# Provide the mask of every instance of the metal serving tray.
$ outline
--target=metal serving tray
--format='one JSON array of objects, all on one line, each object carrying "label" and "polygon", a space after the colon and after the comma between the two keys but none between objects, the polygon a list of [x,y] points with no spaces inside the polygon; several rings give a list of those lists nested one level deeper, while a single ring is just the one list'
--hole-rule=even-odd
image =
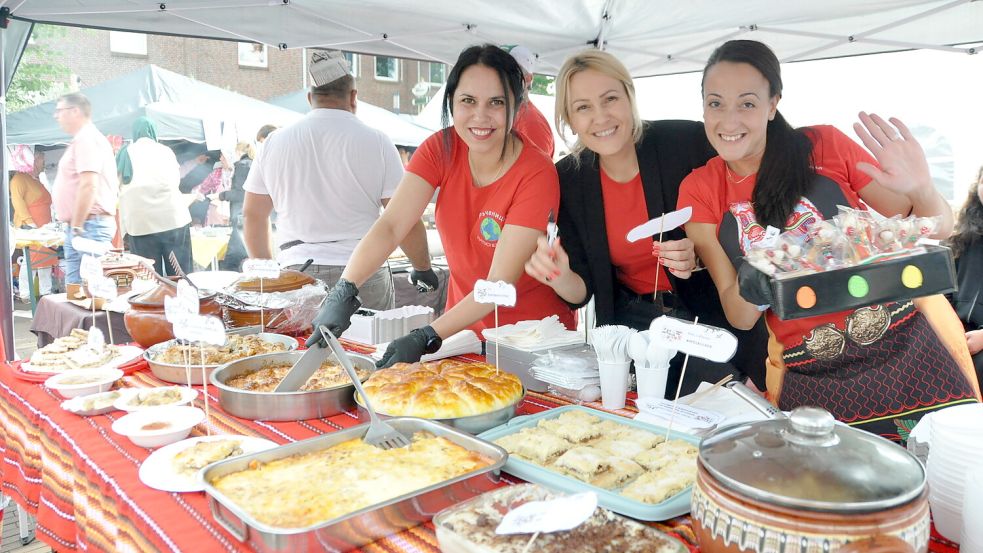
[{"label": "metal serving tray", "polygon": [[[255,420],[278,421],[294,421],[325,417],[342,413],[353,408],[354,385],[349,384],[321,390],[282,392],[263,392],[243,390],[225,385],[226,380],[241,374],[258,370],[271,364],[293,364],[303,355],[303,351],[288,351],[255,356],[234,361],[221,366],[210,373],[209,382],[219,390],[219,402],[224,411],[238,417]],[[363,355],[348,354],[354,367],[374,372],[375,366],[373,359]]]},{"label": "metal serving tray", "polygon": [[[526,390],[524,386],[521,396],[513,403],[502,408],[483,414],[445,419],[429,419],[463,431],[473,435],[477,435],[490,429],[503,425],[515,417],[519,406],[526,396]],[[368,413],[357,391],[354,395],[354,400],[358,407],[358,420],[365,422],[370,421]],[[383,412],[377,411],[377,415],[384,419],[394,418],[399,415],[390,415]]]},{"label": "metal serving tray", "polygon": [[[188,384],[185,366],[181,364],[173,364],[155,361],[166,349],[175,344],[176,340],[172,339],[152,346],[144,351],[143,357],[147,362],[153,374],[158,378],[167,382],[179,384]],[[289,352],[299,347],[296,339],[288,336],[272,333],[243,332],[229,332],[229,334],[256,334],[266,342],[284,344]],[[203,385],[201,364],[192,358],[191,363],[191,385]],[[210,374],[222,364],[209,364],[204,366],[206,374]]]},{"label": "metal serving tray", "polygon": [[[361,425],[333,433],[213,464],[199,473],[214,519],[243,543],[248,542],[257,552],[347,551],[427,521],[443,509],[498,487],[499,471],[509,456],[502,448],[436,422],[415,418],[395,418],[388,421],[393,427],[407,435],[420,431],[427,431],[487,457],[492,461],[490,465],[414,492],[312,526],[299,528],[280,528],[267,525],[256,520],[209,484],[213,479],[246,469],[254,461],[265,463],[290,456],[322,450],[348,440],[363,437],[369,425]],[[282,497],[282,501],[291,501],[290,497]]]},{"label": "metal serving tray", "polygon": [[[503,470],[525,480],[545,485],[550,488],[570,493],[592,491],[597,494],[599,504],[617,513],[641,520],[652,521],[666,520],[690,512],[691,486],[659,504],[647,504],[561,474],[510,456]],[[556,418],[565,412],[574,410],[581,411],[600,418],[665,436],[666,429],[661,427],[577,405],[571,405],[545,411],[532,415],[517,417],[505,424],[480,434],[479,438],[490,442],[532,426],[536,426],[540,420]],[[700,437],[673,431],[670,435],[670,439],[678,439],[699,445]]]}]

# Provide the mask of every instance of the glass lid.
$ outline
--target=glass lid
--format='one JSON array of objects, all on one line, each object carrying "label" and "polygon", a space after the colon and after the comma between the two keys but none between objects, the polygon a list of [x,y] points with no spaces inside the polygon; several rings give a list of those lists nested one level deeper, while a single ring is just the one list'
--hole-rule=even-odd
[{"label": "glass lid", "polygon": [[836,422],[827,411],[814,407],[801,407],[794,410],[788,419],[776,419],[725,427],[704,439],[700,447],[700,458],[703,465],[723,486],[764,502],[809,510],[840,512],[864,512],[880,510],[903,504],[918,497],[925,487],[926,476],[922,464],[902,447],[878,436]]}]

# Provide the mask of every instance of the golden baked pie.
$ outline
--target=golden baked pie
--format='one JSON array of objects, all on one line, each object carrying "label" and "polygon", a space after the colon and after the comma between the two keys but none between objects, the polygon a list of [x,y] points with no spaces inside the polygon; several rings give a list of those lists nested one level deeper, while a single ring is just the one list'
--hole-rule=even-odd
[{"label": "golden baked pie", "polygon": [[[230,387],[249,391],[262,392],[272,392],[294,365],[287,363],[279,364],[271,364],[255,371],[240,374],[226,380],[225,384]],[[300,391],[323,390],[351,384],[351,381],[344,369],[334,361],[325,361],[305,383],[299,389]],[[367,369],[355,367],[356,375],[363,381],[370,373]]]},{"label": "golden baked pie", "polygon": [[487,363],[451,360],[409,364],[397,363],[391,367],[375,371],[363,385],[375,409],[388,415],[409,416],[432,419],[446,419],[484,414],[504,408],[516,403],[522,398],[524,390],[518,377]]},{"label": "golden baked pie", "polygon": [[319,451],[294,455],[265,463],[253,461],[248,469],[216,477],[209,483],[233,503],[260,522],[278,528],[303,528],[315,525],[375,504],[437,484],[490,465],[492,461],[449,440],[426,432],[417,432],[408,447],[383,450],[367,444],[360,439],[349,440]]},{"label": "golden baked pie", "polygon": [[187,344],[173,343],[157,356],[154,361],[163,363],[183,365],[189,361],[193,365],[201,365],[203,356],[205,365],[218,365],[227,363],[231,361],[262,354],[287,351],[287,346],[279,342],[270,342],[257,335],[228,335],[226,344],[219,346],[195,343]]}]

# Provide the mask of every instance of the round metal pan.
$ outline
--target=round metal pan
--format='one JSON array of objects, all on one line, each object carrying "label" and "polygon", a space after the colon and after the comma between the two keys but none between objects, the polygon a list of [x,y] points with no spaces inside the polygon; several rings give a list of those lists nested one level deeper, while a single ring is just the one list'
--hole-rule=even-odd
[{"label": "round metal pan", "polygon": [[[211,373],[209,382],[219,390],[219,399],[221,407],[230,414],[245,419],[273,421],[294,421],[325,417],[348,411],[354,406],[353,397],[354,386],[350,384],[322,390],[287,392],[280,393],[248,391],[227,386],[225,382],[233,377],[260,369],[271,364],[295,363],[304,354],[300,350],[260,355],[231,362],[220,367]],[[363,355],[349,354],[354,367],[374,371],[375,365],[373,360]]]},{"label": "round metal pan", "polygon": [[[167,382],[182,384],[200,385],[204,383],[202,376],[202,366],[195,359],[191,359],[191,382],[187,382],[187,373],[183,364],[173,364],[155,361],[167,348],[175,344],[177,340],[169,340],[150,347],[144,351],[143,357],[147,362],[153,374],[158,378]],[[289,352],[297,349],[298,343],[296,339],[288,336],[270,333],[258,333],[257,335],[267,342],[285,344]],[[206,375],[210,374],[221,365],[204,365]]]},{"label": "round metal pan", "polygon": [[[505,407],[486,413],[475,415],[445,419],[425,419],[436,421],[471,434],[476,435],[507,422],[516,416],[518,408],[527,394],[524,386],[521,396],[513,403]],[[363,403],[360,396],[356,393],[354,399],[358,406],[359,421],[369,421],[368,412]],[[376,413],[382,418],[389,418],[400,417],[403,415],[391,415],[381,412]]]}]

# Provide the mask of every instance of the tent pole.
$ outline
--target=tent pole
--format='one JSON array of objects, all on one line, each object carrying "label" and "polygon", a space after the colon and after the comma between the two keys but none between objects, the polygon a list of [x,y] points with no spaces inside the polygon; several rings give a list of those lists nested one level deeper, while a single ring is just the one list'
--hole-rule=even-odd
[{"label": "tent pole", "polygon": [[3,245],[3,249],[0,253],[0,276],[3,280],[0,290],[0,330],[2,330],[3,350],[6,362],[12,360],[16,355],[14,339],[13,316],[12,272],[11,257],[9,246],[12,240],[10,223],[11,217],[8,201],[1,201],[10,197],[7,161],[6,101],[7,85],[4,78],[4,51],[6,47],[6,22],[2,21],[0,25],[0,149],[0,206],[0,224],[0,241]]}]

